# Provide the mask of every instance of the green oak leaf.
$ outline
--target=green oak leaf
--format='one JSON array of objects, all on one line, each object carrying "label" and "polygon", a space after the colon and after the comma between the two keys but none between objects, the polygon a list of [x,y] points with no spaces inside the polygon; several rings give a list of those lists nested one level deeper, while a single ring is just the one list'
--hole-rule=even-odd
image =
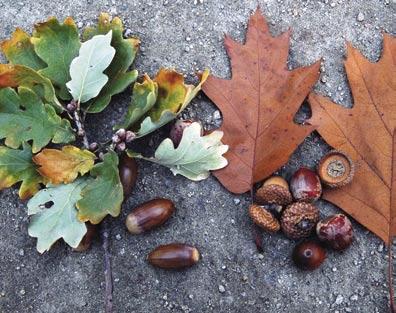
[{"label": "green oak leaf", "polygon": [[51,141],[54,143],[67,143],[74,140],[74,134],[71,128],[69,121],[58,116],[51,105],[43,103],[38,95],[30,89],[25,87],[19,87],[17,92],[11,88],[6,88],[0,89],[0,139],[5,138],[5,144],[10,147],[15,149],[21,146],[22,143],[32,140],[32,150],[34,154]]},{"label": "green oak leaf", "polygon": [[66,85],[74,100],[80,103],[84,103],[98,95],[100,91],[109,79],[103,72],[110,64],[115,54],[115,49],[110,45],[112,36],[112,31],[110,31],[105,35],[97,35],[82,44],[79,52],[79,56],[72,60],[70,71],[71,80]]},{"label": "green oak leaf", "polygon": [[10,39],[6,40],[1,43],[1,49],[4,54],[9,62],[14,65],[22,65],[30,68],[34,70],[38,70],[44,68],[47,64],[39,58],[35,52],[33,44],[31,42],[31,37],[24,31],[20,28],[17,28]]},{"label": "green oak leaf", "polygon": [[128,151],[128,155],[132,157],[142,158],[149,161],[160,164],[167,167],[172,171],[174,175],[180,174],[191,180],[197,181],[205,179],[210,175],[209,171],[223,168],[228,164],[227,160],[222,155],[227,152],[228,146],[222,144],[221,139],[223,135],[222,131],[215,131],[205,136],[201,136],[202,129],[200,123],[192,123],[189,127],[185,128],[179,146],[175,148],[171,139],[167,138],[158,147],[153,158],[146,158],[138,154]]},{"label": "green oak leaf", "polygon": [[57,240],[63,238],[67,244],[74,248],[78,246],[87,231],[86,225],[77,218],[76,202],[81,199],[81,191],[87,185],[88,179],[80,178],[69,184],[53,185],[46,186],[48,187],[40,191],[28,202],[28,215],[31,216],[28,230],[29,236],[37,238],[37,250],[41,253],[48,251]]},{"label": "green oak leaf", "polygon": [[158,87],[157,83],[153,82],[148,75],[145,75],[142,83],[135,83],[133,89],[132,100],[130,105],[126,116],[124,122],[119,124],[114,127],[116,129],[122,128],[127,129],[131,127],[143,117],[154,105],[156,101],[158,92]]},{"label": "green oak leaf", "polygon": [[65,85],[70,79],[69,69],[72,61],[78,54],[80,46],[79,36],[77,27],[72,18],[67,17],[62,25],[56,18],[52,17],[45,22],[36,24],[35,26],[35,30],[31,39],[35,52],[48,66],[38,71],[41,74],[50,79],[54,86],[56,86],[58,94],[60,98],[66,100],[70,99],[70,95],[67,90]]},{"label": "green oak leaf", "polygon": [[136,133],[137,138],[142,137],[152,132],[173,120],[175,118],[184,110],[201,89],[202,84],[205,82],[209,74],[209,70],[205,70],[201,77],[200,83],[196,86],[184,84],[184,78],[182,74],[180,74],[173,70],[161,69],[154,80],[158,85],[158,95],[157,100],[152,109],[147,112],[147,116],[143,120],[139,128]]},{"label": "green oak leaf", "polygon": [[96,177],[81,191],[82,198],[77,202],[78,214],[79,220],[85,222],[89,221],[93,224],[97,224],[101,222],[104,217],[109,214],[115,217],[119,215],[123,198],[123,188],[119,177],[118,164],[119,160],[117,155],[113,150],[104,155],[103,162],[96,164],[90,172],[91,176]]},{"label": "green oak leaf", "polygon": [[98,34],[107,34],[111,29],[113,33],[111,45],[116,49],[116,53],[110,65],[104,73],[110,78],[108,82],[103,88],[98,96],[87,104],[86,111],[90,113],[97,113],[103,111],[110,102],[112,96],[117,94],[123,91],[132,83],[136,80],[138,73],[136,70],[128,71],[134,60],[139,46],[140,41],[136,38],[123,39],[123,25],[121,20],[116,17],[111,20],[109,15],[105,13],[100,14],[97,27],[86,28],[83,34],[83,39],[87,40]]},{"label": "green oak leaf", "polygon": [[35,91],[46,102],[50,103],[54,107],[57,112],[61,112],[64,110],[62,106],[56,97],[55,90],[50,80],[41,75],[34,70],[28,67],[21,65],[0,64],[0,88],[11,87],[15,88],[20,86],[27,87]]},{"label": "green oak leaf", "polygon": [[43,179],[37,171],[37,167],[32,160],[32,154],[31,147],[25,142],[22,150],[17,150],[2,146],[0,146],[0,190],[10,187],[16,183],[21,181],[21,185],[19,189],[19,197],[23,200],[32,196],[40,189],[40,185],[43,181]]}]

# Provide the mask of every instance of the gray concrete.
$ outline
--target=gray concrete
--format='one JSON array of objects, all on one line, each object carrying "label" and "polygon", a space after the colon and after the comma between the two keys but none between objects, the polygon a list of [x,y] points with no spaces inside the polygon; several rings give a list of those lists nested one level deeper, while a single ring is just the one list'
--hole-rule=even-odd
[{"label": "gray concrete", "polygon": [[[174,312],[387,312],[386,251],[379,239],[355,223],[356,241],[350,249],[342,254],[330,252],[326,263],[316,272],[307,273],[297,270],[289,259],[294,243],[281,235],[265,236],[265,250],[262,255],[256,252],[251,233],[252,226],[247,214],[248,195],[236,196],[229,193],[212,177],[200,183],[191,182],[181,177],[174,177],[167,169],[140,161],[140,173],[137,187],[126,204],[120,218],[112,220],[112,249],[114,270],[114,304],[117,312],[153,313]],[[243,41],[247,19],[257,5],[256,0],[222,1],[210,0],[198,1],[148,0],[136,1],[74,0],[68,1],[22,0],[18,1],[0,0],[0,38],[8,38],[15,27],[20,26],[30,31],[33,23],[54,15],[61,19],[70,14],[85,26],[94,22],[99,11],[106,11],[123,18],[130,33],[139,36],[142,41],[142,50],[135,64],[141,73],[155,74],[160,66],[172,66],[186,73],[189,82],[195,82],[194,71],[208,66],[217,76],[230,77],[229,63],[222,43],[223,33]],[[35,249],[35,240],[27,236],[26,205],[18,200],[16,189],[0,192],[0,313],[14,313],[103,312],[103,298],[102,251],[99,241],[85,254],[74,253],[62,244],[58,244],[48,253],[40,256]],[[349,40],[374,62],[379,57],[381,49],[381,29],[396,35],[396,3],[391,0],[359,0],[287,1],[264,0],[258,2],[269,21],[272,34],[279,34],[289,27],[293,29],[290,56],[290,68],[307,65],[323,56],[322,82],[318,82],[315,88],[345,106],[351,106],[352,102],[342,63],[345,50],[345,39]],[[129,236],[123,224],[126,214],[138,203],[159,196],[169,197],[176,203],[177,213],[165,226],[146,235]],[[153,268],[146,263],[145,258],[148,252],[157,245],[174,241],[186,241],[200,248],[203,258],[198,266],[182,272],[169,272]],[[129,92],[114,98],[113,105],[104,112],[89,119],[89,138],[105,139],[111,135],[111,125],[121,117],[129,101]],[[327,148],[318,136],[312,135],[299,148],[282,172],[288,177],[300,165],[314,166]],[[213,128],[217,122],[212,118],[215,108],[206,97],[200,95],[186,113],[201,118],[207,126]],[[338,209],[327,204],[320,203],[323,216]],[[164,130],[149,141],[149,150],[166,134]],[[304,107],[299,115],[300,119],[307,115],[308,109]]]}]

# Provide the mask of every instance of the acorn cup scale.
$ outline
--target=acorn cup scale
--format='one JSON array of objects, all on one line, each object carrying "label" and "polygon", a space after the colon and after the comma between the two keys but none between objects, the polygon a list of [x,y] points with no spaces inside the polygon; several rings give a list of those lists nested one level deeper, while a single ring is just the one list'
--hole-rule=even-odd
[{"label": "acorn cup scale", "polygon": [[352,181],[354,175],[355,169],[354,163],[350,157],[346,153],[336,150],[332,150],[325,155],[320,161],[318,167],[318,174],[322,182],[327,186],[332,188],[336,188],[344,186],[348,184]]},{"label": "acorn cup scale", "polygon": [[195,265],[200,259],[200,254],[197,248],[190,245],[179,243],[170,243],[172,244],[162,245],[154,249],[148,256],[148,262],[154,266],[165,269],[181,269]]},{"label": "acorn cup scale", "polygon": [[281,226],[282,230],[287,237],[291,239],[298,239],[307,237],[311,234],[319,220],[319,211],[313,204],[304,202],[297,202],[290,205],[283,211],[281,219]]},{"label": "acorn cup scale", "polygon": [[137,207],[127,216],[125,224],[129,232],[133,234],[140,234],[144,232],[148,231],[154,228],[158,227],[163,224],[168,220],[175,210],[175,206],[171,200],[162,198],[151,200],[142,204]]},{"label": "acorn cup scale", "polygon": [[273,176],[266,180],[261,187],[257,190],[256,195],[256,201],[260,204],[273,204],[283,206],[287,205],[291,203],[293,199],[289,189],[289,185],[285,179],[279,176]]},{"label": "acorn cup scale", "polygon": [[279,222],[271,213],[261,206],[254,204],[252,204],[249,208],[249,214],[252,219],[254,223],[266,231],[274,233],[279,231],[280,230],[280,226]]}]

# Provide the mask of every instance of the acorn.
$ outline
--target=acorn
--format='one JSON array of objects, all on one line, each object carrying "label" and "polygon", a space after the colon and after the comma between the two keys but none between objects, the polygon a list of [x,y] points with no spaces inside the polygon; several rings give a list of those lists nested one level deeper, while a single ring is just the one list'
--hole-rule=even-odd
[{"label": "acorn", "polygon": [[199,251],[194,247],[190,245],[178,243],[171,243],[173,244],[162,245],[153,250],[148,256],[148,262],[154,266],[166,269],[179,269],[188,267],[192,266],[198,262],[200,258]]},{"label": "acorn", "polygon": [[151,200],[142,204],[137,207],[127,216],[125,224],[129,232],[133,234],[140,234],[144,232],[148,231],[154,228],[158,227],[166,222],[173,213],[175,209],[173,202],[168,199],[160,198]]},{"label": "acorn", "polygon": [[[172,126],[169,135],[174,145],[176,149],[177,148],[182,138],[183,134],[185,128],[189,127],[192,123],[196,122],[200,123],[200,122],[193,119],[189,119],[183,120],[178,118]],[[201,126],[201,137],[203,134],[203,129]]]},{"label": "acorn", "polygon": [[278,220],[267,210],[263,207],[255,204],[252,204],[249,208],[249,214],[252,219],[254,223],[263,229],[269,232],[278,232],[280,229],[280,225]]},{"label": "acorn", "polygon": [[266,180],[262,186],[257,190],[256,195],[256,200],[261,204],[274,204],[282,206],[289,205],[292,201],[292,196],[289,189],[289,186],[286,180],[280,176],[273,176]]},{"label": "acorn", "polygon": [[130,196],[134,187],[135,186],[138,174],[138,169],[137,164],[134,158],[132,158],[125,154],[123,154],[120,158],[119,167],[118,165],[119,171],[119,176],[123,187],[124,199],[125,199]]},{"label": "acorn", "polygon": [[292,239],[298,239],[308,237],[311,233],[315,226],[319,220],[319,211],[313,204],[304,202],[297,202],[290,205],[283,211],[281,219],[281,227],[286,236]]},{"label": "acorn", "polygon": [[336,214],[326,218],[318,223],[316,227],[316,231],[319,239],[335,250],[344,250],[350,246],[353,240],[353,231],[352,224],[348,218],[348,217],[343,214]]},{"label": "acorn", "polygon": [[308,240],[310,241],[305,241],[298,244],[295,247],[292,254],[292,258],[294,262],[300,269],[307,270],[312,270],[316,269],[323,263],[326,258],[326,252],[324,248],[318,243],[314,241]]},{"label": "acorn", "polygon": [[291,191],[293,196],[297,201],[311,202],[318,200],[320,197],[322,192],[322,188],[320,180],[317,174],[313,171],[307,168],[303,167],[294,173],[291,179],[290,186]]},{"label": "acorn", "polygon": [[78,252],[83,252],[89,249],[91,246],[93,240],[97,234],[97,225],[92,224],[88,222],[86,223],[85,223],[87,228],[87,232],[84,236],[79,244],[76,248],[73,248],[73,251]]},{"label": "acorn", "polygon": [[341,187],[351,182],[353,178],[355,169],[354,164],[350,157],[346,154],[340,151],[332,150],[325,155],[320,161],[318,167],[318,174],[322,182],[329,187],[334,188]]}]

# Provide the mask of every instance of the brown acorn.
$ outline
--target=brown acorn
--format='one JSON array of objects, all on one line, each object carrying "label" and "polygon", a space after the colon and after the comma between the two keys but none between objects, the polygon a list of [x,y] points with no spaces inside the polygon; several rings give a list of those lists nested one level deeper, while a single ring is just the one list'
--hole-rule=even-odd
[{"label": "brown acorn", "polygon": [[175,207],[172,201],[168,199],[161,198],[157,199],[154,199],[144,203],[135,208],[127,217],[125,222],[128,229],[130,233],[135,234],[139,234],[146,231],[150,230],[163,224],[167,221],[174,211]]},{"label": "brown acorn", "polygon": [[119,168],[119,176],[123,187],[124,199],[126,199],[131,194],[136,182],[138,173],[138,169],[137,164],[134,158],[132,158],[125,154],[124,154],[120,157]]},{"label": "brown acorn", "polygon": [[346,154],[340,151],[332,150],[325,155],[320,161],[318,167],[318,174],[322,182],[329,187],[334,188],[341,187],[351,182],[353,178],[355,169],[354,168],[354,164],[350,157]]},{"label": "brown acorn", "polygon": [[261,204],[274,204],[282,206],[289,205],[292,201],[292,196],[289,189],[289,186],[286,180],[280,176],[273,176],[266,180],[262,186],[257,190],[256,195],[256,200]]},{"label": "brown acorn", "polygon": [[300,269],[307,270],[312,270],[316,269],[323,263],[326,258],[326,252],[324,248],[320,244],[315,241],[307,240],[296,245],[293,251],[292,258],[294,262]]},{"label": "brown acorn", "polygon": [[303,167],[294,173],[291,179],[290,184],[290,188],[293,196],[296,201],[312,202],[318,200],[320,197],[322,192],[322,188],[320,179],[316,173],[310,169]]},{"label": "brown acorn", "polygon": [[280,225],[278,220],[268,211],[263,207],[255,204],[252,204],[249,208],[249,214],[255,224],[259,226],[263,229],[269,232],[278,232],[280,229]]},{"label": "brown acorn", "polygon": [[324,219],[319,222],[316,227],[316,231],[319,239],[335,250],[344,250],[350,246],[353,240],[353,229],[352,224],[348,218],[348,217],[343,214],[335,214]]},{"label": "brown acorn", "polygon": [[298,239],[303,238],[309,236],[319,220],[319,211],[313,204],[304,202],[297,202],[288,206],[283,212],[281,219],[281,227],[286,236],[292,239]]},{"label": "brown acorn", "polygon": [[176,243],[171,243],[173,244],[162,245],[153,250],[148,256],[148,261],[153,265],[161,268],[168,269],[179,269],[192,266],[198,262],[200,257],[199,251],[194,247],[186,244]]},{"label": "brown acorn", "polygon": [[87,228],[87,232],[84,236],[79,244],[76,248],[73,248],[73,251],[78,252],[83,252],[89,249],[91,246],[93,240],[97,234],[97,225],[92,224],[88,222],[86,223],[85,223]]}]

